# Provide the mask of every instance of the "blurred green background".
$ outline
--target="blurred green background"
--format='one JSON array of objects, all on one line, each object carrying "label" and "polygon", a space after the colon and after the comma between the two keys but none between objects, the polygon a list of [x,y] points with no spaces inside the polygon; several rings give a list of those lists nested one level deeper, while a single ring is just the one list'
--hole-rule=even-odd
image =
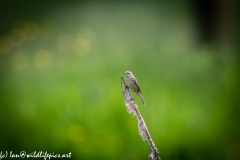
[{"label": "blurred green background", "polygon": [[136,118],[128,114],[125,107],[120,85],[120,77],[127,70],[132,71],[140,83],[146,106],[142,105],[140,100],[136,96],[136,101],[150,133],[163,160],[178,160],[223,159],[240,160],[239,87],[239,37],[235,2],[233,1],[193,3],[189,1],[151,2],[77,1],[40,1],[0,1],[0,108],[0,151],[11,151],[18,153],[23,150],[29,153],[36,151],[47,151],[51,153],[72,153],[72,159],[100,159],[139,160],[148,158],[149,148],[147,141],[142,141],[138,131]]}]

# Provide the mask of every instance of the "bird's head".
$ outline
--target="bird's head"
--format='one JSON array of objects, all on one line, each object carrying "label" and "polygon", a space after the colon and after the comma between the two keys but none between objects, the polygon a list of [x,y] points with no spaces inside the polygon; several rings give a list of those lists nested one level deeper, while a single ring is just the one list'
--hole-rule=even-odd
[{"label": "bird's head", "polygon": [[127,77],[131,76],[132,72],[128,71],[125,72],[126,77]]}]

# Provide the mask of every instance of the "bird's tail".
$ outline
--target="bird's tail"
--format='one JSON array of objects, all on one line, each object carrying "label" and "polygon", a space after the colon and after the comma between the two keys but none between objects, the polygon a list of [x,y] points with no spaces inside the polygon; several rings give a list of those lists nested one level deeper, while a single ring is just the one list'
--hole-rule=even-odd
[{"label": "bird's tail", "polygon": [[143,98],[141,93],[139,92],[137,93],[141,100],[144,106],[145,106],[145,102]]}]

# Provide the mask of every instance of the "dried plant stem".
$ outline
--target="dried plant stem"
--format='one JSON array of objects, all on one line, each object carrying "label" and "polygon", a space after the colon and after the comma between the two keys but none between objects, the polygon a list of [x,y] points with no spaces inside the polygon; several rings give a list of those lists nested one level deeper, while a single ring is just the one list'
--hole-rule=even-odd
[{"label": "dried plant stem", "polygon": [[155,145],[152,139],[145,123],[143,118],[140,113],[137,106],[134,101],[134,100],[131,95],[130,91],[124,80],[122,76],[121,77],[121,81],[120,79],[121,85],[122,88],[122,82],[124,82],[125,86],[125,87],[122,91],[125,101],[125,105],[129,114],[134,113],[134,115],[136,115],[138,122],[138,127],[139,133],[141,136],[143,140],[148,140],[150,147],[149,160],[161,160],[160,157],[158,150],[155,146]]}]

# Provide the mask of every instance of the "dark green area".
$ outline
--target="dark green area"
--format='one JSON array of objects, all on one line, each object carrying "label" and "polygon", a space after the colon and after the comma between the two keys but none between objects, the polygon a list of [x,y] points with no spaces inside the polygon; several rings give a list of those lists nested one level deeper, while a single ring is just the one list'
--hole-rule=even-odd
[{"label": "dark green area", "polygon": [[72,1],[68,3],[62,1],[58,3],[51,2],[42,4],[38,1],[35,5],[28,2],[22,3],[16,1],[12,4],[7,2],[1,4],[0,60],[0,151],[12,151],[16,154],[23,150],[29,153],[36,151],[45,151],[61,154],[72,153],[72,159],[113,159],[130,160],[147,159],[150,147],[146,141],[142,141],[138,131],[136,118],[128,114],[125,107],[120,85],[120,77],[127,70],[132,71],[140,83],[146,106],[142,105],[137,95],[136,102],[163,160],[180,159],[186,160],[211,159],[225,159],[234,160],[240,158],[239,97],[239,64],[235,46],[230,46],[227,54],[209,44],[200,48],[193,48],[194,34],[191,16],[185,4],[137,3],[84,2]]}]

